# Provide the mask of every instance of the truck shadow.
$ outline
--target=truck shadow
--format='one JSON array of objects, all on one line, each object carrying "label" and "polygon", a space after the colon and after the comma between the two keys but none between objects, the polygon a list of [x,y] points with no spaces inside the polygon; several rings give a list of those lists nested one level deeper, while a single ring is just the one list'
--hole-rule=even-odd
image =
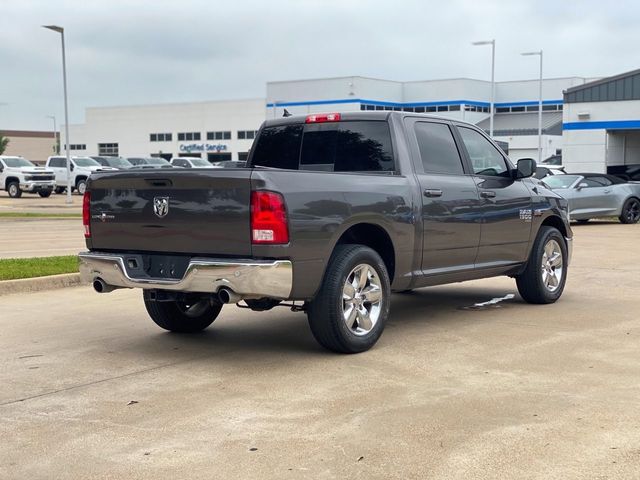
[{"label": "truck shadow", "polygon": [[[177,360],[202,356],[216,358],[236,358],[240,355],[259,352],[265,361],[270,357],[286,355],[289,359],[302,356],[316,355],[320,356],[335,355],[325,350],[317,344],[311,333],[304,313],[294,313],[278,307],[268,312],[254,312],[247,310],[230,318],[231,306],[226,306],[220,317],[209,329],[197,334],[184,335],[165,332],[155,329],[147,336],[140,337],[128,345],[132,353],[152,356],[161,355]],[[467,307],[515,292],[515,284],[513,289],[460,286],[456,285],[421,289],[404,294],[393,294],[391,312],[383,338],[394,343],[401,342],[404,335],[424,335],[426,342],[433,326],[453,327],[456,323],[474,321],[475,309],[467,311]],[[509,308],[523,303],[517,294],[513,299],[488,308]]]}]

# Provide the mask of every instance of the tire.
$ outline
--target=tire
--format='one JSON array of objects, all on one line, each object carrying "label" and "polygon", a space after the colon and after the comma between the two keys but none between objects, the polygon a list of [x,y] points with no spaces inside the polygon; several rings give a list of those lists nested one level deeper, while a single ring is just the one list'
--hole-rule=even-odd
[{"label": "tire", "polygon": [[589,219],[581,219],[577,220],[577,223],[580,224],[585,224],[589,222],[591,220]]},{"label": "tire", "polygon": [[61,187],[55,187],[54,192],[56,194],[62,194],[65,190],[65,188]]},{"label": "tire", "polygon": [[42,190],[38,192],[39,196],[43,198],[47,198],[51,196],[52,191],[50,190]]},{"label": "tire", "polygon": [[620,222],[624,224],[634,224],[640,222],[640,200],[636,198],[630,198],[625,201],[622,212],[619,218]]},{"label": "tire", "polygon": [[519,293],[526,302],[536,304],[546,304],[553,303],[559,299],[565,286],[567,274],[567,249],[565,240],[559,230],[553,227],[543,226],[539,231],[531,252],[528,263],[523,273],[515,277]]},{"label": "tire", "polygon": [[[218,316],[222,308],[222,304],[214,302],[206,298],[196,302],[192,305],[185,302],[175,301],[164,301],[160,302],[151,300],[150,292],[144,289],[143,296],[146,309],[150,317],[157,325],[166,330],[179,333],[193,333],[201,331],[208,327]],[[194,310],[190,312],[186,311],[190,308]]]},{"label": "tire", "polygon": [[[358,353],[370,349],[378,340],[382,333],[389,314],[391,295],[389,275],[382,259],[375,251],[365,246],[348,244],[337,246],[332,254],[319,291],[315,298],[311,301],[308,310],[308,319],[311,330],[316,340],[325,348],[340,353]],[[344,295],[350,295],[351,300],[346,300]],[[360,280],[365,272],[367,277]],[[347,292],[350,286],[351,292]]]},{"label": "tire", "polygon": [[20,198],[22,195],[22,191],[20,190],[19,183],[17,182],[10,182],[7,186],[7,190],[9,197],[14,198]]},{"label": "tire", "polygon": [[75,187],[79,195],[84,195],[86,188],[86,180],[82,179],[76,183],[76,187]]}]

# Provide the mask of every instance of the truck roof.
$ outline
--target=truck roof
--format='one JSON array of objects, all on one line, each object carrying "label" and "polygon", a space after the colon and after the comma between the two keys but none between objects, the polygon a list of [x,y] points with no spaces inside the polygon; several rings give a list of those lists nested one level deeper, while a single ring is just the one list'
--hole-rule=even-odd
[{"label": "truck roof", "polygon": [[[427,119],[432,119],[450,121],[454,121],[458,123],[468,124],[474,126],[473,124],[455,119],[448,118],[436,115],[418,113],[394,111],[357,111],[353,112],[340,112],[341,121],[373,120],[384,121],[388,120],[390,116],[409,117],[419,117]],[[309,115],[320,115],[335,112],[319,112],[306,115],[294,115],[287,117],[274,118],[265,120],[264,125],[266,127],[283,125],[304,124]]]}]

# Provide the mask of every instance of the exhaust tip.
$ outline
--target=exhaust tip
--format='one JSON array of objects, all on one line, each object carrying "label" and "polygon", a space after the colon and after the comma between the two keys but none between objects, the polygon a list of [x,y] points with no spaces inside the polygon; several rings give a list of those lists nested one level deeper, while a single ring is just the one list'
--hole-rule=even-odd
[{"label": "exhaust tip", "polygon": [[218,292],[218,299],[222,304],[237,303],[242,300],[242,297],[231,290],[227,288],[220,288]]},{"label": "exhaust tip", "polygon": [[95,278],[92,284],[94,289],[97,293],[108,293],[114,290],[114,287],[111,286],[107,284],[100,278]]}]

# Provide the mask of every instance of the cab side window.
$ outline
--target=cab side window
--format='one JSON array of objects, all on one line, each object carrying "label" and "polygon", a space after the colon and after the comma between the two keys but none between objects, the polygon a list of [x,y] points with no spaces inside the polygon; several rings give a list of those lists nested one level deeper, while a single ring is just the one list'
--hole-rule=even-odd
[{"label": "cab side window", "polygon": [[458,127],[459,131],[472,164],[473,170],[476,175],[508,177],[510,173],[504,158],[494,145],[489,142],[486,138],[474,129],[463,127]]},{"label": "cab side window", "polygon": [[594,177],[589,177],[584,179],[583,182],[588,184],[588,187],[603,187],[612,185],[612,182],[610,180],[603,176],[592,176]]},{"label": "cab side window", "polygon": [[464,175],[462,162],[453,137],[448,125],[439,123],[425,122],[416,122],[414,128],[425,173]]}]

